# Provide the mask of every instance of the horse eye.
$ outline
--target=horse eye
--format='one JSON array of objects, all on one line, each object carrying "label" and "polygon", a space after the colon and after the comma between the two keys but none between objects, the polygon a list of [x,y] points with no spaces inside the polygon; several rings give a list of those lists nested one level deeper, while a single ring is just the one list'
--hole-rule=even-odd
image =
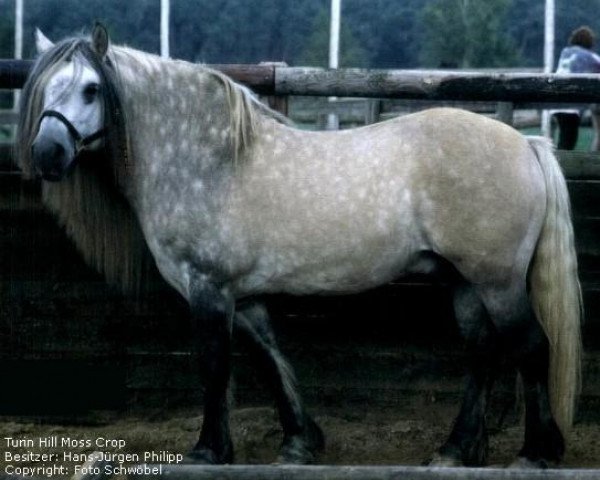
[{"label": "horse eye", "polygon": [[94,100],[98,93],[100,88],[99,84],[95,83],[88,83],[84,88],[83,92],[84,100],[86,103],[90,103]]}]

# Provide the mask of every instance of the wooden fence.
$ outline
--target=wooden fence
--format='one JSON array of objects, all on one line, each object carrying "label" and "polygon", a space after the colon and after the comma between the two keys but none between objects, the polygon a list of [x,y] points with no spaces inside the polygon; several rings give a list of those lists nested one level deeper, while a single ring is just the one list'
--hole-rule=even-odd
[{"label": "wooden fence", "polygon": [[[13,387],[12,394],[0,400],[0,412],[24,413],[40,408],[36,398],[43,390],[46,408],[69,412],[144,403],[163,403],[166,395],[172,404],[197,402],[200,398],[200,382],[189,353],[186,306],[163,284],[139,300],[128,299],[106,286],[102,278],[84,265],[75,249],[39,203],[39,184],[23,182],[10,160],[10,146],[0,147],[0,335],[0,373]],[[268,301],[284,348],[296,366],[305,396],[314,401],[336,396],[379,403],[396,403],[409,391],[424,387],[414,379],[426,379],[428,388],[454,393],[460,390],[461,369],[455,346],[459,339],[452,322],[451,303],[446,289],[416,277],[365,294],[335,299],[275,297]],[[422,102],[443,101],[487,101],[492,108],[500,102],[513,102],[517,105],[600,102],[600,78],[590,75],[568,76],[523,74],[305,69],[271,65],[217,65],[213,66],[281,104],[287,95],[385,97]],[[587,372],[600,369],[600,188],[600,159],[587,153],[559,152],[572,198],[586,308],[585,341],[589,351],[584,361]],[[0,88],[20,88],[32,63],[26,61],[0,61]],[[263,398],[249,370],[243,365],[238,390],[240,399]],[[588,381],[584,388],[584,403],[600,399],[600,382]],[[65,373],[71,379],[83,378],[78,386],[64,384]],[[65,399],[63,389],[80,393]],[[360,365],[347,359],[358,354],[361,358]],[[84,381],[94,374],[102,381]],[[366,332],[364,317],[371,319]],[[438,353],[431,359],[432,344]],[[347,365],[343,375],[338,368]]]},{"label": "wooden fence", "polygon": [[[600,93],[597,88],[598,76],[587,74],[566,75],[491,71],[486,72],[444,71],[343,69],[335,70],[315,68],[289,67],[284,64],[266,62],[258,65],[213,64],[208,66],[219,70],[253,89],[256,93],[267,97],[271,106],[287,114],[287,98],[294,95],[327,97],[334,96],[412,100],[412,106],[416,106],[416,101],[459,102],[467,108],[475,109],[476,103],[487,102],[486,110],[490,109],[490,102],[503,122],[512,123],[513,111],[518,108],[555,108],[565,103],[578,104],[600,103]],[[0,88],[21,88],[33,62],[25,60],[0,60]],[[371,123],[379,119],[379,115],[395,108],[385,107],[377,100],[365,104],[364,121]],[[344,109],[343,104],[330,106],[332,110]],[[4,117],[12,115],[5,112]]]},{"label": "wooden fence", "polygon": [[[598,88],[598,76],[591,74],[576,74],[562,75],[554,74],[448,71],[338,69],[334,70],[317,68],[289,67],[274,63],[254,65],[232,65],[215,64],[207,66],[220,70],[237,81],[245,84],[261,95],[294,95],[393,98],[439,100],[487,101],[526,102],[591,103],[600,102],[600,92]],[[0,60],[0,88],[21,88],[31,65],[31,61],[21,60]]]},{"label": "wooden fence", "polygon": [[515,470],[496,468],[451,468],[429,467],[381,466],[241,466],[213,467],[181,466],[164,467],[164,471],[160,475],[142,474],[129,476],[133,480],[150,480],[158,478],[176,480],[326,480],[488,480],[597,480],[599,471],[590,469],[546,470],[535,471],[527,470]]},{"label": "wooden fence", "polygon": [[[203,466],[198,465],[140,465],[124,469],[135,473],[128,473],[125,478],[132,480],[279,480],[486,480],[598,480],[598,469],[557,469],[535,470],[516,470],[497,468],[433,467],[387,466],[331,466],[252,465]],[[37,477],[0,474],[0,480],[42,480],[47,477]],[[111,480],[115,476],[102,474],[88,474],[77,480]],[[118,478],[124,478],[121,474]]]}]

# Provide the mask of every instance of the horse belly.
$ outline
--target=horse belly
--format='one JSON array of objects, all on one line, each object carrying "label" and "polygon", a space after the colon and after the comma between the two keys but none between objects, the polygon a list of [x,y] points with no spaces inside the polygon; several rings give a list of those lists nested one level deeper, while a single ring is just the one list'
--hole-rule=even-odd
[{"label": "horse belly", "polygon": [[[415,229],[412,195],[406,183],[408,165],[389,144],[391,140],[361,142],[359,137],[346,135],[343,142],[336,141],[321,151],[314,145],[295,162],[283,157],[263,170],[258,164],[247,178],[247,184],[234,190],[240,194],[233,204],[232,224],[238,225],[239,236],[251,238],[248,250],[256,253],[253,269],[235,283],[240,294],[282,292],[294,294],[339,294],[363,291],[393,280],[402,274],[412,254],[421,244],[419,231]],[[327,136],[321,143],[326,144]]]},{"label": "horse belly", "polygon": [[241,296],[259,293],[286,293],[296,295],[316,294],[321,295],[334,295],[361,292],[389,282],[401,276],[407,270],[416,249],[408,247],[410,242],[401,236],[393,238],[380,239],[379,243],[371,241],[358,245],[343,244],[332,242],[318,250],[303,250],[296,248],[273,250],[261,257],[253,270],[238,280],[234,289]]}]

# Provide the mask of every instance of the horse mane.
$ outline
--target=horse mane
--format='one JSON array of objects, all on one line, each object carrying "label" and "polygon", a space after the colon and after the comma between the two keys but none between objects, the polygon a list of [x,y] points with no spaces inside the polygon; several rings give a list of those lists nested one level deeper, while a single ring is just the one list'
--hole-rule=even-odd
[{"label": "horse mane", "polygon": [[58,183],[42,182],[42,201],[57,217],[59,223],[74,242],[86,263],[104,276],[109,284],[117,286],[125,293],[131,293],[138,295],[150,289],[153,283],[158,279],[158,275],[135,214],[123,196],[115,189],[112,179],[98,170],[94,153],[90,153],[91,158],[82,159],[68,178]]},{"label": "horse mane", "polygon": [[219,71],[211,69],[207,67],[203,67],[206,72],[221,83],[228,103],[230,119],[230,139],[232,143],[233,159],[234,163],[244,157],[244,153],[251,147],[256,137],[259,114],[275,120],[279,123],[286,125],[294,124],[285,116],[263,104],[251,90],[244,86],[237,83]]}]

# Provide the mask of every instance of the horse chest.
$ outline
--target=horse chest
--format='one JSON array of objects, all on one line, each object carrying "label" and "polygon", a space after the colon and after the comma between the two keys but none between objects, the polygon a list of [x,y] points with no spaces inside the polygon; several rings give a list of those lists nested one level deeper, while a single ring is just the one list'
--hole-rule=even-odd
[{"label": "horse chest", "polygon": [[239,253],[243,251],[243,246],[237,245],[233,234],[216,214],[209,209],[181,203],[168,208],[160,208],[149,214],[143,229],[146,240],[160,272],[167,282],[187,298],[189,282],[193,275],[200,274],[211,276],[217,283],[224,283],[240,268]]}]

